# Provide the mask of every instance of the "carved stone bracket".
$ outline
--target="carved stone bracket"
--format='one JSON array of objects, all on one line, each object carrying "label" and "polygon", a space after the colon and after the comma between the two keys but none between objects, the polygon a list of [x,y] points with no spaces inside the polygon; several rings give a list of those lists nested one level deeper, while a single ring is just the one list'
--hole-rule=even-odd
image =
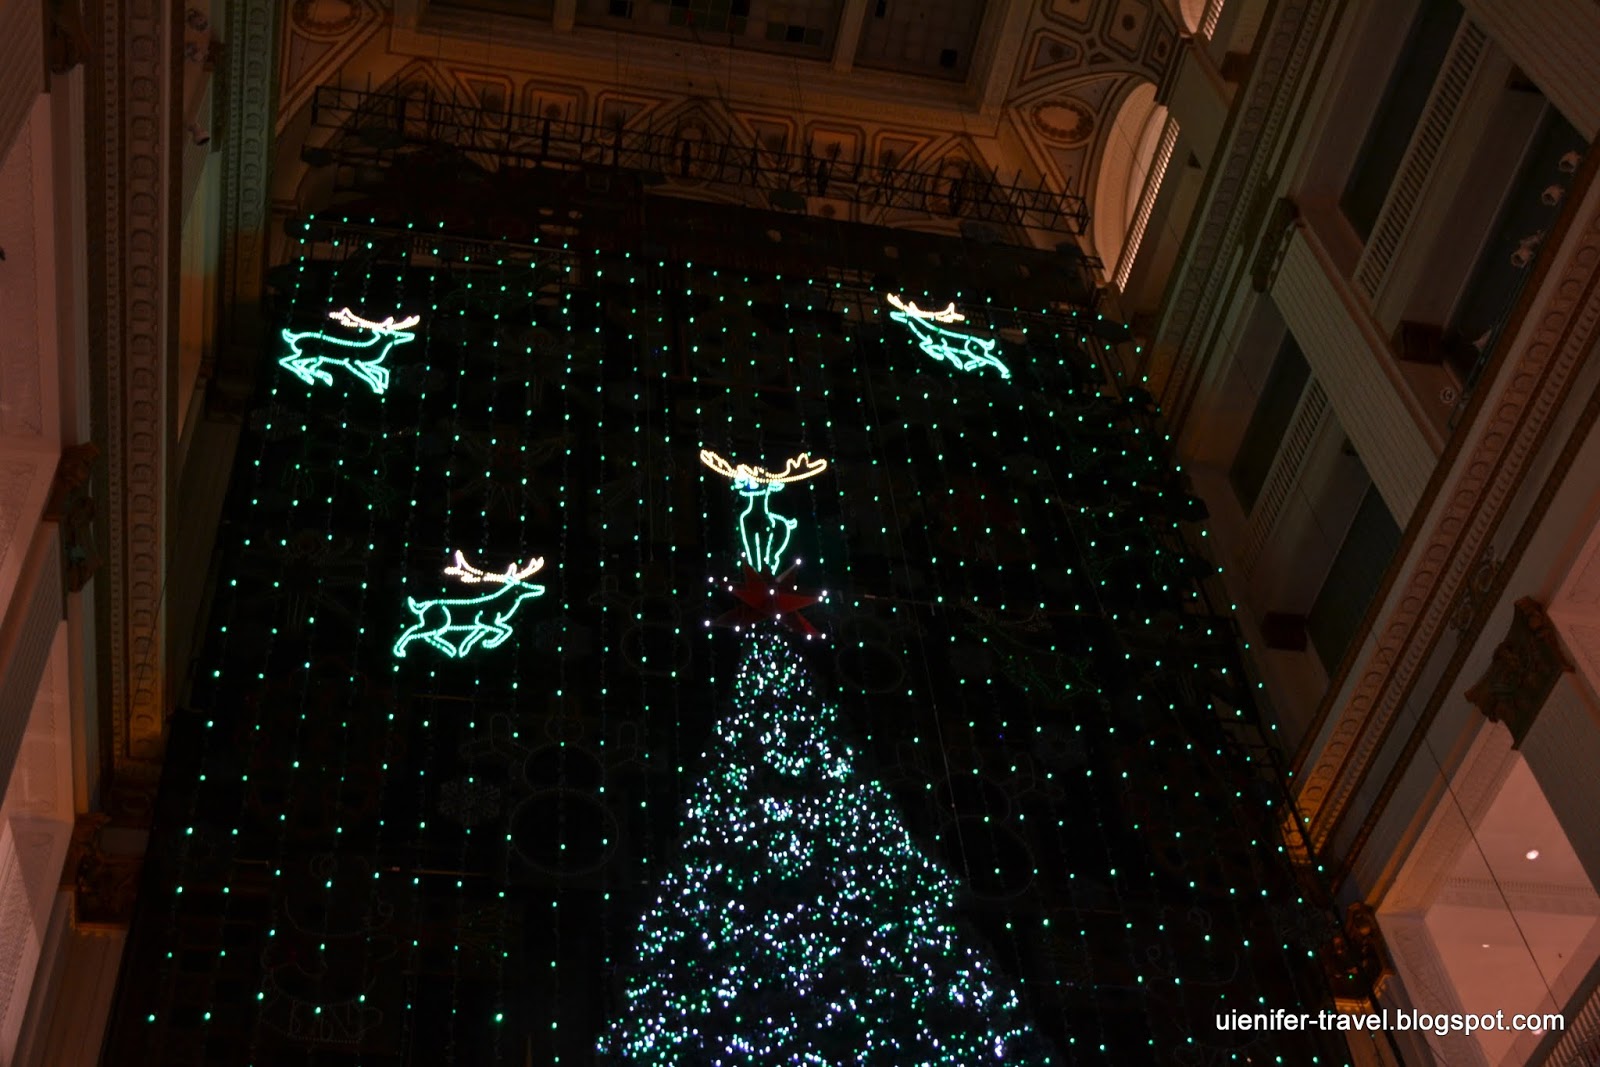
[{"label": "carved stone bracket", "polygon": [[1513,619],[1506,637],[1496,648],[1489,668],[1476,684],[1466,692],[1467,699],[1491,721],[1504,723],[1513,735],[1513,747],[1519,747],[1561,674],[1573,669],[1562,653],[1556,632],[1540,604],[1531,598],[1522,598],[1515,602]]},{"label": "carved stone bracket", "polygon": [[1386,985],[1396,972],[1373,909],[1363,902],[1354,902],[1348,909],[1342,933],[1333,937],[1323,955],[1323,964],[1339,1010],[1348,1013],[1369,1012],[1382,996]]},{"label": "carved stone bracket", "polygon": [[1299,220],[1300,214],[1297,205],[1289,198],[1279,198],[1274,205],[1261,233],[1251,271],[1252,287],[1255,292],[1263,293],[1269,290],[1282,262],[1292,228]]},{"label": "carved stone bracket", "polygon": [[109,850],[103,835],[111,824],[110,817],[100,812],[77,817],[62,873],[61,888],[73,890],[75,901],[75,925],[79,927],[125,930],[131,919],[143,856]]},{"label": "carved stone bracket", "polygon": [[44,515],[45,520],[59,524],[61,541],[63,593],[80,592],[103,562],[95,536],[96,504],[90,490],[98,465],[100,450],[91,443],[65,447],[59,461]]}]

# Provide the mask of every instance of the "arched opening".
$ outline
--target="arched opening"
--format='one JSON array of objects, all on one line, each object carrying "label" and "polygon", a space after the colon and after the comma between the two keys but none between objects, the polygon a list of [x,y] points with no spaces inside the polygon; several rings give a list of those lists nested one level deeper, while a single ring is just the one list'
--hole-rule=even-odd
[{"label": "arched opening", "polygon": [[1096,183],[1093,226],[1094,250],[1105,264],[1109,276],[1122,260],[1131,260],[1142,234],[1141,214],[1147,216],[1159,186],[1165,161],[1157,161],[1168,119],[1168,108],[1156,103],[1154,85],[1147,83],[1135,87],[1123,102],[1109,132]]},{"label": "arched opening", "polygon": [[1206,0],[1180,0],[1179,7],[1181,17],[1186,30],[1192,34],[1197,33],[1204,18],[1207,5]]}]

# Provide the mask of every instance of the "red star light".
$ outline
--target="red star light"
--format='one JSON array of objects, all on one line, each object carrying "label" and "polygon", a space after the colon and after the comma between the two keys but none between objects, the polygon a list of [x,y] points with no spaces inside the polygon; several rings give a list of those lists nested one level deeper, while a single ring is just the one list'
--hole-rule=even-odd
[{"label": "red star light", "polygon": [[819,636],[819,631],[799,612],[825,598],[827,594],[813,595],[797,591],[792,579],[798,565],[789,568],[776,577],[762,574],[744,564],[742,583],[728,586],[728,590],[740,601],[738,605],[708,624],[739,629],[765,621],[775,621],[808,638]]}]

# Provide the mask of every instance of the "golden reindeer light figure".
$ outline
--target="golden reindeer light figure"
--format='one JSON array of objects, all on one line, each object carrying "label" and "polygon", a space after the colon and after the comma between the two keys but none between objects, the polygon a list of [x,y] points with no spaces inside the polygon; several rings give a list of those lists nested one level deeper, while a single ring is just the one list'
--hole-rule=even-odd
[{"label": "golden reindeer light figure", "polygon": [[823,472],[828,465],[825,459],[814,459],[806,452],[785,461],[784,470],[775,473],[764,468],[743,463],[735,465],[713,451],[702,448],[699,458],[709,469],[731,480],[733,489],[746,499],[746,506],[739,518],[745,560],[752,569],[762,574],[775,575],[798,521],[770,511],[770,497],[788,484],[811,478]]}]

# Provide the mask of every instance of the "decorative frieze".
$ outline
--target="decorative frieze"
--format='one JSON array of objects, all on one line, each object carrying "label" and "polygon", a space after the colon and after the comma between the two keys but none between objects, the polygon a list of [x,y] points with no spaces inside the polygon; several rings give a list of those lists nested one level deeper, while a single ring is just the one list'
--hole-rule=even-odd
[{"label": "decorative frieze", "polygon": [[114,767],[158,759],[162,751],[165,702],[162,601],[169,451],[174,424],[166,389],[175,320],[180,143],[176,133],[182,63],[174,62],[176,7],[153,0],[101,0],[88,17],[96,61],[87,67],[85,106],[90,255],[90,361],[95,385],[94,408],[106,448],[105,498],[107,639]]}]

